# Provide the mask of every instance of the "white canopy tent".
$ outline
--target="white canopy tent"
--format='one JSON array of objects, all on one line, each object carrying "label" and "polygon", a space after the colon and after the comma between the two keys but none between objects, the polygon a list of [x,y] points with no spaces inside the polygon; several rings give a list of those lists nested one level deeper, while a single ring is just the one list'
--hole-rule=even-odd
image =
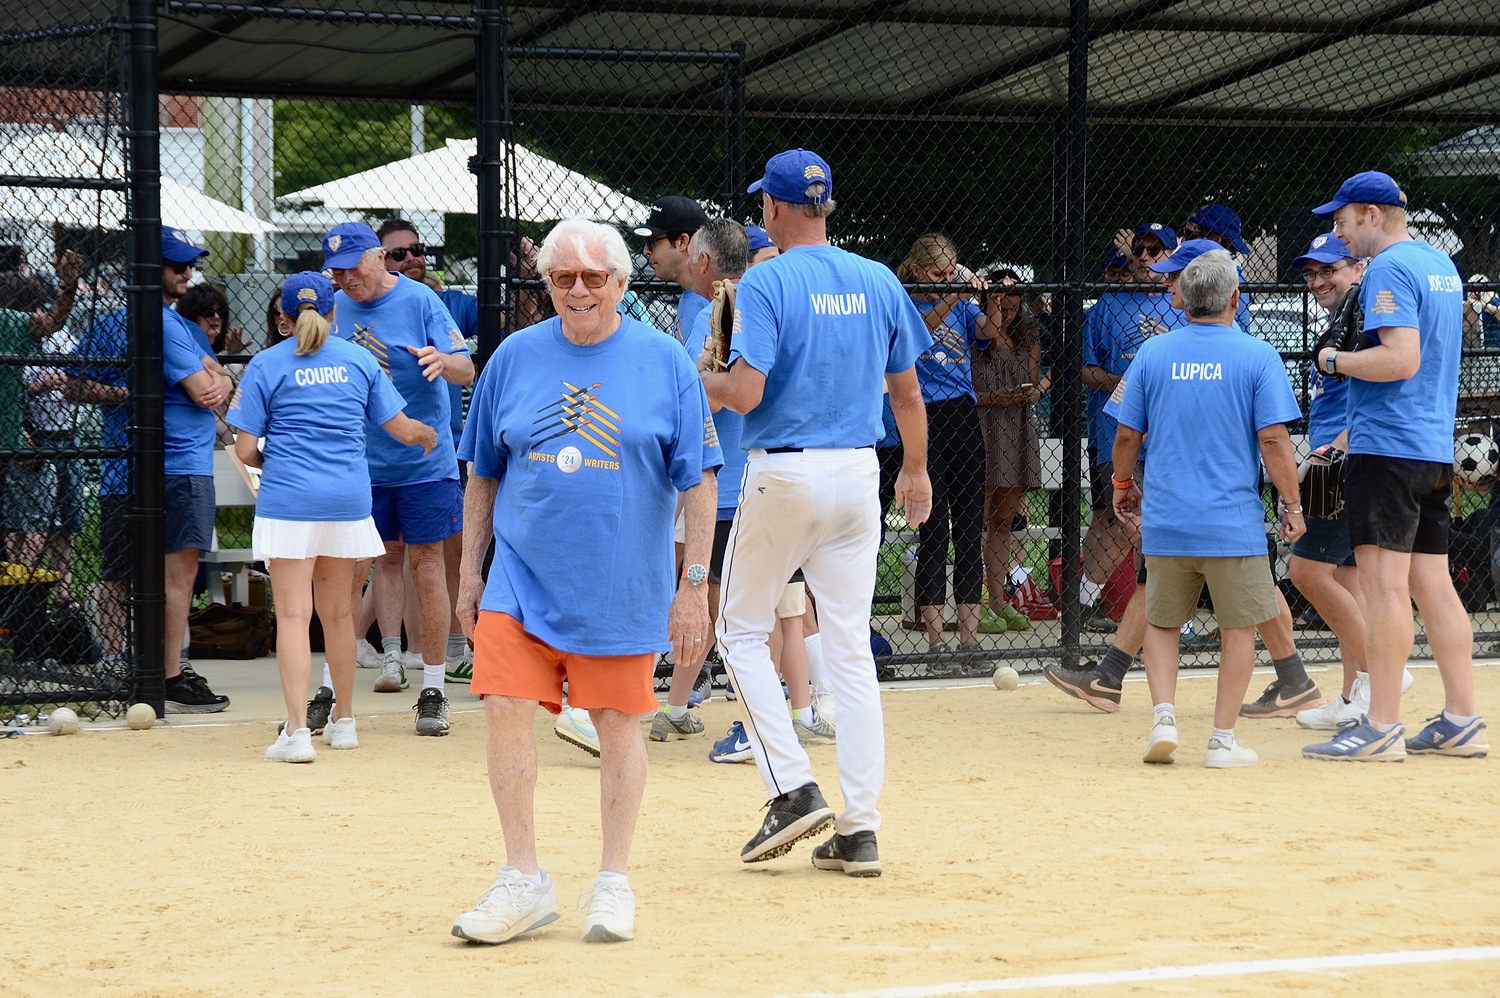
[{"label": "white canopy tent", "polygon": [[[477,139],[451,140],[442,148],[282,196],[278,200],[285,203],[317,203],[350,210],[428,211],[458,214],[478,214],[478,177],[468,169],[469,160],[477,153]],[[579,215],[609,222],[626,223],[643,221],[649,211],[648,206],[616,190],[516,144],[515,149],[515,186],[519,195],[518,218],[527,221],[547,221]]]}]

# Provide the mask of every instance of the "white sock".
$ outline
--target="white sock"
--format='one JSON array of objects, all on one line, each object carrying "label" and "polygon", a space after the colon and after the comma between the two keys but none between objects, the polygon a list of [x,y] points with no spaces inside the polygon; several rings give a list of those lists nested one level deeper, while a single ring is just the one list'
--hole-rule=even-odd
[{"label": "white sock", "polygon": [[1175,724],[1175,704],[1168,702],[1154,705],[1154,720],[1161,720],[1163,717],[1171,719]]},{"label": "white sock", "polygon": [[806,636],[804,641],[808,663],[808,670],[810,685],[816,689],[825,687],[824,676],[824,663],[821,648],[821,633]]},{"label": "white sock", "polygon": [[332,683],[331,672],[328,666],[325,664],[323,674],[322,685],[332,690]]},{"label": "white sock", "polygon": [[1235,745],[1235,736],[1234,729],[1224,729],[1214,728],[1211,738],[1218,740],[1226,746],[1231,747]]},{"label": "white sock", "polygon": [[608,885],[621,887],[629,889],[629,882],[626,874],[612,871],[606,871],[602,870],[597,873],[595,883],[602,886]]},{"label": "white sock", "polygon": [[383,654],[388,654],[394,652],[400,653],[401,649],[401,640],[399,636],[394,637],[382,637],[382,650]]},{"label": "white sock", "polygon": [[1091,581],[1086,577],[1081,577],[1079,585],[1080,601],[1084,606],[1091,606],[1096,603],[1102,592],[1102,585]]},{"label": "white sock", "polygon": [[1462,727],[1472,723],[1478,719],[1478,715],[1470,716],[1466,716],[1458,715],[1446,710],[1442,711],[1444,717],[1452,723]]},{"label": "white sock", "polygon": [[446,664],[442,663],[435,665],[423,663],[423,689],[436,689],[441,693],[444,689]]}]

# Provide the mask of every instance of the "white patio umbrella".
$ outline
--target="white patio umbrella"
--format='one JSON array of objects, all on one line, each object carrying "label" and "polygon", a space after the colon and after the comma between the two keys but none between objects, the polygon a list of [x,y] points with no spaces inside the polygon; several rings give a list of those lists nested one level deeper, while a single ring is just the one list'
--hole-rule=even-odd
[{"label": "white patio umbrella", "polygon": [[[0,174],[73,178],[121,178],[126,174],[119,153],[59,132],[34,132],[0,142]],[[57,222],[74,226],[119,229],[126,215],[126,197],[121,191],[4,186],[0,188],[0,217],[20,221]],[[163,223],[180,229],[257,234],[274,232],[276,225],[210,197],[167,176],[159,181]]]},{"label": "white patio umbrella", "polygon": [[[477,153],[477,139],[451,140],[442,148],[282,196],[279,201],[291,203],[317,203],[350,210],[391,210],[478,214],[478,177],[468,170],[468,160]],[[580,215],[606,221],[625,223],[644,220],[650,209],[645,204],[517,144],[515,148],[515,186],[518,192],[518,216],[523,221],[545,221]]]}]

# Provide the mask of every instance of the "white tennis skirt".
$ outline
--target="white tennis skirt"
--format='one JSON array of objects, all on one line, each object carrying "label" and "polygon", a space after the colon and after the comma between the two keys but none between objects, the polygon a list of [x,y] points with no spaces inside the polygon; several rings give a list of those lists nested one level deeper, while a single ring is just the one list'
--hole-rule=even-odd
[{"label": "white tennis skirt", "polygon": [[377,557],[385,553],[385,547],[372,516],[358,521],[300,521],[268,518],[257,515],[254,520],[252,543],[253,557],[258,560],[278,558],[291,559],[306,559],[320,557],[359,559]]}]

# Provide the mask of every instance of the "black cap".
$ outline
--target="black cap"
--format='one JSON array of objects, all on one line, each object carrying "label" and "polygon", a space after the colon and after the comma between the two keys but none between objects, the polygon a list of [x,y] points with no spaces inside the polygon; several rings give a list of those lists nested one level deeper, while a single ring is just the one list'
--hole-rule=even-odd
[{"label": "black cap", "polygon": [[633,230],[635,235],[645,237],[694,233],[706,223],[708,219],[704,209],[693,199],[683,196],[667,196],[658,199],[652,204],[650,214],[645,223]]}]

